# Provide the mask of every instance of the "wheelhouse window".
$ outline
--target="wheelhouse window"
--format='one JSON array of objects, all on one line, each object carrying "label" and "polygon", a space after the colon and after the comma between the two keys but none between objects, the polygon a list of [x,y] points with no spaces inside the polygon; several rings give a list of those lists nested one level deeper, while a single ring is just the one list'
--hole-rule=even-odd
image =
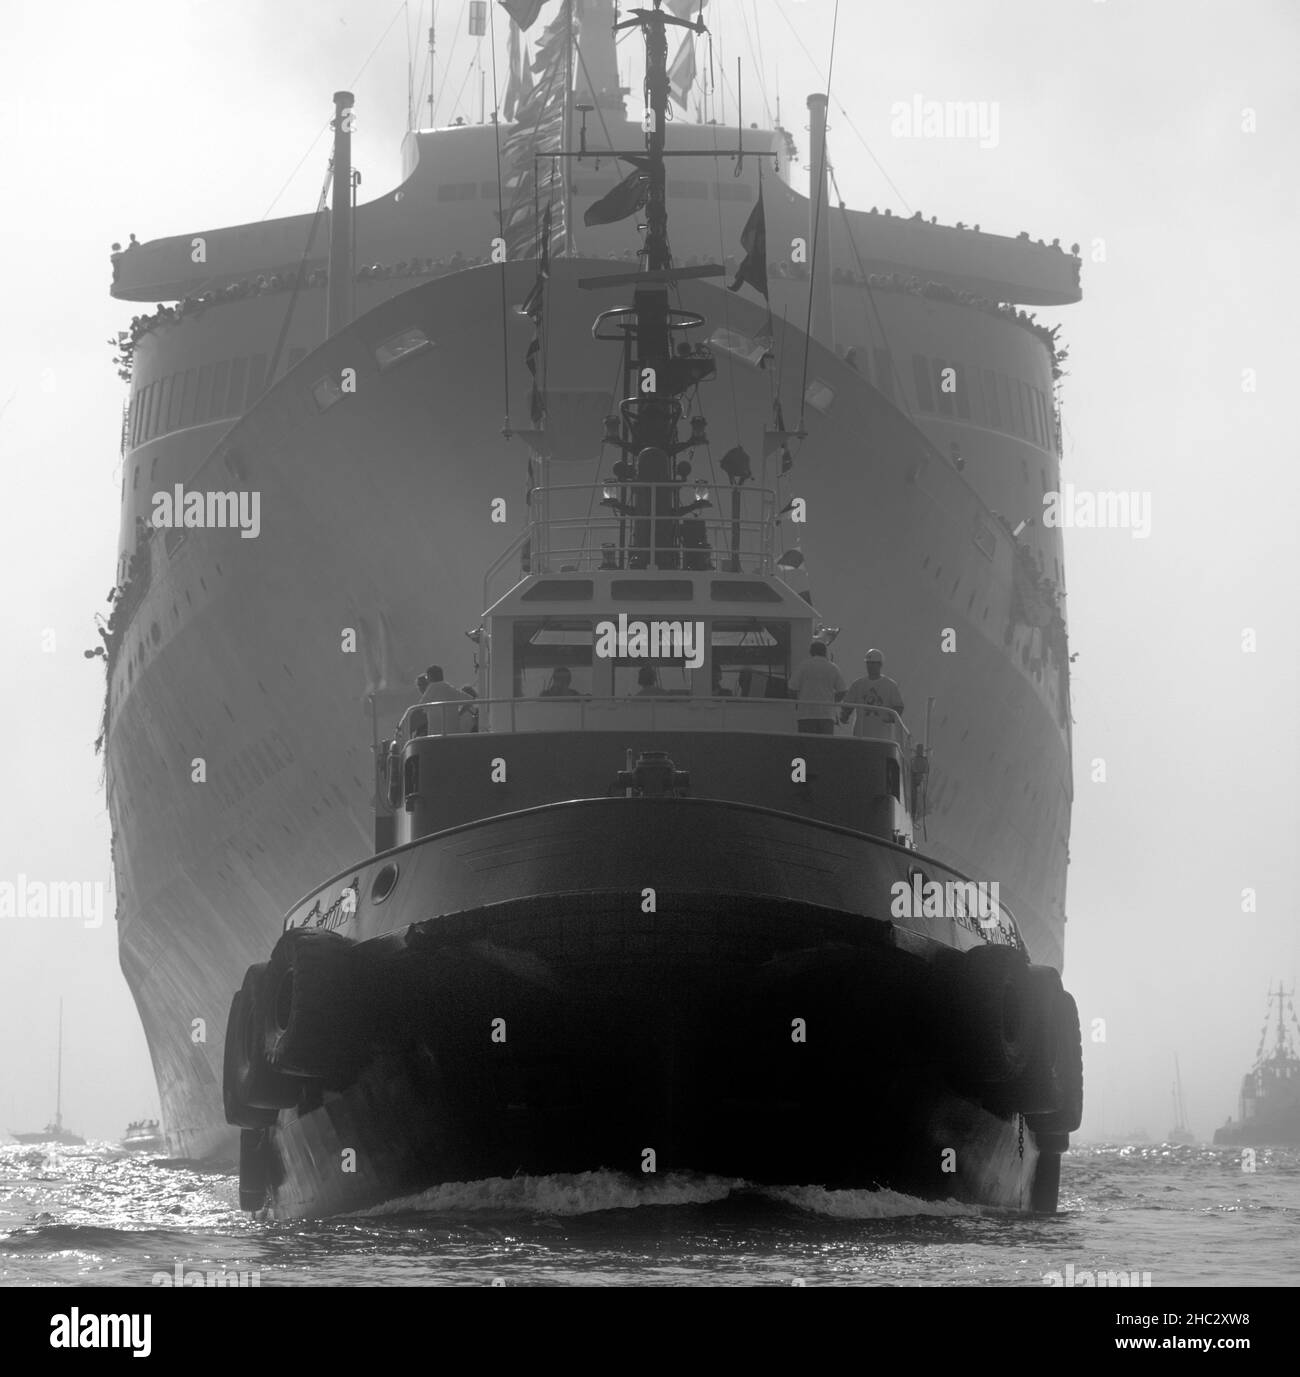
[{"label": "wheelhouse window", "polygon": [[914,381],[919,409],[931,413],[935,410],[929,368],[929,360],[919,355],[913,355],[913,365]]},{"label": "wheelhouse window", "polygon": [[526,619],[515,622],[513,630],[513,695],[521,698],[589,696],[593,691],[593,664],[594,636],[593,621],[588,618],[549,617],[542,619]]},{"label": "wheelhouse window", "polygon": [[753,698],[785,698],[790,671],[790,626],[789,622],[759,618],[714,619],[710,633],[714,695]]}]

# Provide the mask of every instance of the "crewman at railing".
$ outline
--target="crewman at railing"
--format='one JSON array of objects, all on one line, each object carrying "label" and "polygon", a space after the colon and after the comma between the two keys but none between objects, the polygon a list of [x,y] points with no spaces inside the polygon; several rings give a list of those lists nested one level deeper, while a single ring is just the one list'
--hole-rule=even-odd
[{"label": "crewman at railing", "polygon": [[[902,716],[904,704],[898,684],[892,679],[882,674],[883,654],[879,649],[873,648],[868,650],[864,658],[867,674],[852,683],[841,703],[840,721],[847,723],[858,706],[887,708]],[[869,724],[874,716],[869,712],[857,712],[853,733],[857,736],[871,735]]]},{"label": "crewman at railing", "polygon": [[647,664],[638,671],[638,690],[634,696],[669,696],[669,691],[659,686],[655,669]]},{"label": "crewman at railing", "polygon": [[829,658],[826,643],[814,640],[810,645],[808,657],[796,667],[788,683],[789,695],[798,699],[795,714],[799,733],[834,735],[836,709],[834,705],[844,699],[847,689],[842,673]]},{"label": "crewman at railing", "polygon": [[[427,680],[420,700],[420,704],[460,704],[472,701],[468,695],[445,681],[443,668],[438,665],[431,665],[422,677]],[[462,708],[447,706],[440,709],[432,709],[427,714],[425,732],[417,731],[417,715],[412,713],[411,730],[414,736],[432,731],[436,734],[448,734],[457,733],[467,729],[468,725],[462,716]]]}]

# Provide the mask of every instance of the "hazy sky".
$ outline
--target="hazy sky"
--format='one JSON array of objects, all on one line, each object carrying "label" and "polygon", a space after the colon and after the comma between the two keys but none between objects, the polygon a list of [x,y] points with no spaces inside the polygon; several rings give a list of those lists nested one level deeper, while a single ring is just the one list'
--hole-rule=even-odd
[{"label": "hazy sky", "polygon": [[[1268,984],[1300,974],[1300,915],[1293,876],[1297,817],[1297,443],[1282,414],[1299,362],[1295,345],[1300,12],[1292,2],[1167,0],[842,0],[829,145],[846,201],[1084,245],[1083,303],[1055,313],[1069,347],[1063,481],[1150,494],[1151,537],[1077,529],[1066,534],[1074,695],[1076,791],[1065,974],[1086,1022],[1105,1019],[1105,1042],[1085,1047],[1086,1136],[1169,1129],[1173,1053],[1180,1054],[1192,1128],[1204,1137],[1236,1107],[1238,1079],[1253,1059]],[[91,753],[102,707],[103,667],[82,658],[113,577],[120,473],[117,441],[124,395],[106,343],[140,307],[110,299],[110,241],[159,236],[312,209],[324,174],[332,91],[357,92],[354,154],[367,200],[396,184],[407,108],[407,35],[422,50],[430,11],[374,0],[135,0],[128,6],[5,0],[5,212],[0,218],[0,453],[10,534],[0,545],[4,658],[0,684],[0,877],[111,883],[100,761]],[[145,1043],[119,971],[110,892],[103,925],[0,917],[0,1130],[40,1127],[53,1108],[55,1018],[60,995],[66,999],[65,1119],[86,1136],[113,1137],[157,1105]],[[744,58],[747,115],[762,120],[763,87],[807,153],[803,100],[826,72],[835,0],[714,0],[707,14],[728,69]],[[998,142],[891,137],[891,105],[923,98],[998,103]],[[440,120],[477,113],[463,0],[438,4]],[[741,10],[759,39],[755,64]]]}]

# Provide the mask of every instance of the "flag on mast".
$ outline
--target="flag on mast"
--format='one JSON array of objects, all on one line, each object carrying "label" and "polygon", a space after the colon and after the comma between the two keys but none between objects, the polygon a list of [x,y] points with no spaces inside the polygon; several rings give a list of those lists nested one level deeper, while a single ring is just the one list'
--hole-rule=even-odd
[{"label": "flag on mast", "polygon": [[546,0],[500,0],[501,4],[521,31],[525,31],[537,21]]},{"label": "flag on mast", "polygon": [[584,214],[584,224],[588,226],[612,224],[633,214],[643,206],[648,196],[649,174],[637,165],[632,172],[601,198],[588,207]]},{"label": "flag on mast", "polygon": [[692,33],[687,33],[668,71],[669,89],[672,98],[684,109],[689,108],[687,99],[696,79],[696,63],[694,39]]},{"label": "flag on mast", "polygon": [[765,217],[762,193],[762,179],[760,174],[757,204],[751,212],[741,233],[741,245],[746,251],[733,282],[729,284],[729,291],[738,291],[742,283],[747,283],[768,299],[767,257]]},{"label": "flag on mast", "polygon": [[520,42],[520,29],[512,18],[509,29],[509,41],[508,58],[509,74],[502,109],[503,118],[507,121],[513,121],[521,98],[521,86],[520,65],[521,61]]}]

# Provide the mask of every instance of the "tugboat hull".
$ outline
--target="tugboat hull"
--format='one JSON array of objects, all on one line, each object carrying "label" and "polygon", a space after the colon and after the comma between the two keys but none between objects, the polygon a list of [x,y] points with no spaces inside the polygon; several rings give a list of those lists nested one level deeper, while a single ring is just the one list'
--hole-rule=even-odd
[{"label": "tugboat hull", "polygon": [[[452,1181],[611,1169],[638,1179],[668,1172],[710,1173],[762,1184],[873,1188],[1019,1210],[1054,1207],[1060,1140],[1043,1145],[1021,1115],[964,1080],[953,1054],[981,1029],[963,1028],[943,977],[986,942],[971,919],[889,917],[891,886],[921,863],[938,879],[944,871],[902,847],[766,810],[696,799],[584,801],[508,815],[398,848],[339,878],[356,898],[355,916],[331,900],[337,879],[291,912],[284,944],[326,936],[315,924],[334,926],[338,960],[354,962],[353,994],[341,999],[316,983],[334,1021],[328,1040],[353,1044],[357,1066],[344,1085],[303,1077],[295,1103],[241,1137],[243,1203],[283,1218],[349,1212]],[[374,906],[375,878],[395,864],[401,881]],[[1008,946],[1002,955],[1027,967],[1023,954]]]}]

